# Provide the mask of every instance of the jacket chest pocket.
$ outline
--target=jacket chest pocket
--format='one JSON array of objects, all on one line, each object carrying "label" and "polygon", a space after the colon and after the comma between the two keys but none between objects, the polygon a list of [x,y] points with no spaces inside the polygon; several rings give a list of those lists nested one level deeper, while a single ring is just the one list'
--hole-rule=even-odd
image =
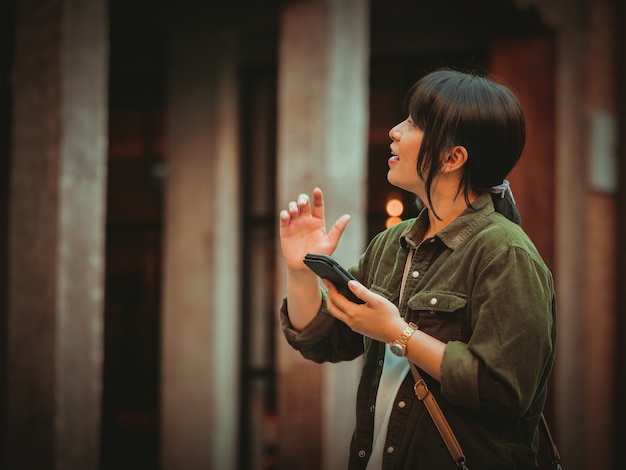
[{"label": "jacket chest pocket", "polygon": [[467,306],[467,298],[465,294],[436,291],[422,291],[412,296],[408,301],[410,319],[416,322],[419,328],[425,332],[445,342],[463,340],[462,335],[462,328]]}]

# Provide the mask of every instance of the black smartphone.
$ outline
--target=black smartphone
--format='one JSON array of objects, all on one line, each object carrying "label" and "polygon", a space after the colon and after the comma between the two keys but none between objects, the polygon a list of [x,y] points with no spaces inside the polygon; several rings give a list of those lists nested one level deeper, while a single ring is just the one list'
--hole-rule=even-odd
[{"label": "black smartphone", "polygon": [[327,255],[308,253],[304,259],[304,263],[321,278],[331,281],[335,285],[339,292],[353,302],[360,304],[366,303],[362,300],[355,296],[353,292],[349,289],[347,285],[350,280],[356,280],[353,276],[340,265],[331,257]]}]

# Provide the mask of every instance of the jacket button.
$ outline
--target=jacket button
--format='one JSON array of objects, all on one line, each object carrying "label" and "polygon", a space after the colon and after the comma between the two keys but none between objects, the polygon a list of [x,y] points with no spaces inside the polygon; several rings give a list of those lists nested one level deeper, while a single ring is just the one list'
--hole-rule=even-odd
[{"label": "jacket button", "polygon": [[436,297],[432,297],[434,298],[431,298],[430,303],[432,305],[436,305],[438,303],[438,299]]},{"label": "jacket button", "polygon": [[374,412],[375,410],[375,405],[370,405],[369,410],[370,412]]},{"label": "jacket button", "polygon": [[393,446],[389,446],[386,450],[388,454],[390,454],[394,452],[395,450]]},{"label": "jacket button", "polygon": [[406,405],[405,401],[401,401],[398,403],[398,407],[400,408],[404,408]]},{"label": "jacket button", "polygon": [[358,456],[361,458],[365,457],[366,455],[366,451],[364,450],[359,450],[358,452]]}]

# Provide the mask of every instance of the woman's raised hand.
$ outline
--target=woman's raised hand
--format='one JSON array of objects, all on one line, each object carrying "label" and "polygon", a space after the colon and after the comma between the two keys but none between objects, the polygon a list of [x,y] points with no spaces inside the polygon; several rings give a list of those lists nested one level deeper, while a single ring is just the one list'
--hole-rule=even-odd
[{"label": "woman's raised hand", "polygon": [[280,212],[280,237],[282,250],[288,269],[293,270],[304,270],[309,268],[302,262],[307,253],[332,254],[336,248],[340,238],[350,219],[350,215],[344,215],[337,220],[329,232],[326,231],[323,195],[321,189],[315,188],[312,194],[312,200],[307,194],[301,194],[296,201],[289,202],[287,209]]}]

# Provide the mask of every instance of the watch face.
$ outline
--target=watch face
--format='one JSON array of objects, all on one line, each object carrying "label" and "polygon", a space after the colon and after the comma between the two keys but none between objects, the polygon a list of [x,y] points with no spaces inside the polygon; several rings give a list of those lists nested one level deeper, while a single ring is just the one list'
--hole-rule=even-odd
[{"label": "watch face", "polygon": [[391,352],[395,355],[401,357],[405,356],[404,355],[404,348],[397,344],[391,344],[390,347]]}]

